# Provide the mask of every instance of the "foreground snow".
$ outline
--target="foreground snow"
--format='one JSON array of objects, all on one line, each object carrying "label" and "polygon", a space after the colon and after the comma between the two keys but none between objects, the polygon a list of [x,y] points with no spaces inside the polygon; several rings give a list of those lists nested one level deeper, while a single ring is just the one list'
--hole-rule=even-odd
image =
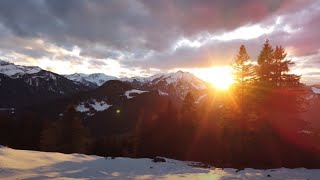
[{"label": "foreground snow", "polygon": [[42,152],[19,150],[15,150],[8,148],[0,147],[0,179],[87,179],[311,179],[320,179],[320,170],[310,170],[302,168],[298,169],[285,169],[285,168],[270,170],[263,170],[247,169],[236,172],[236,169],[229,169],[213,168],[207,169],[190,166],[191,162],[185,162],[168,159],[164,162],[155,163],[150,159],[115,158],[115,159],[77,154],[66,155],[68,154]]}]

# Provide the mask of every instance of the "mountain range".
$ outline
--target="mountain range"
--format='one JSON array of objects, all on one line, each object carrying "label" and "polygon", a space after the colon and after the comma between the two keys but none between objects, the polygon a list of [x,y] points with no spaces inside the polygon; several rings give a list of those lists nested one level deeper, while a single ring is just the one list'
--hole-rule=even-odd
[{"label": "mountain range", "polygon": [[[0,60],[0,111],[24,112],[29,111],[36,113],[41,117],[48,119],[57,119],[62,116],[66,108],[71,105],[79,112],[86,123],[98,134],[105,133],[98,130],[101,125],[109,127],[110,133],[114,131],[121,132],[125,132],[137,122],[142,111],[148,116],[152,116],[166,108],[169,100],[177,107],[181,106],[184,98],[188,92],[191,92],[195,99],[195,103],[201,105],[212,93],[210,85],[192,74],[188,72],[181,71],[165,74],[158,74],[148,77],[117,78],[100,73],[90,74],[77,73],[68,75],[60,75],[40,68],[35,66],[23,66]],[[310,112],[306,112],[304,116],[308,119],[315,119],[320,116],[316,106],[320,103],[320,90],[319,86],[306,86],[307,91],[306,98],[312,105]],[[106,118],[111,120],[106,122]]]},{"label": "mountain range", "polygon": [[174,73],[164,74],[159,74],[149,77],[118,78],[113,76],[109,76],[101,73],[87,74],[78,73],[67,75],[61,75],[48,71],[47,71],[35,66],[23,66],[4,61],[0,61],[0,99],[2,100],[0,103],[0,108],[12,108],[23,107],[46,102],[55,99],[70,96],[82,92],[86,92],[94,90],[104,88],[104,83],[111,81],[118,81],[127,84],[130,88],[148,92],[151,91],[157,91],[160,96],[169,96],[178,103],[183,99],[188,92],[192,92],[197,97],[199,97],[208,90],[209,86],[208,84],[190,73],[179,71]]}]

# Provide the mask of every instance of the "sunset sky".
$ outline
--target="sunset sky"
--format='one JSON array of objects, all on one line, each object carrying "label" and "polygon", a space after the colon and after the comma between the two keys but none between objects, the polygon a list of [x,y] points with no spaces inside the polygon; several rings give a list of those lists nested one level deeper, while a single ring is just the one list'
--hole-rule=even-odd
[{"label": "sunset sky", "polygon": [[185,0],[70,0],[0,0],[0,59],[24,65],[36,65],[48,70],[62,74],[68,74],[77,72],[88,73],[100,72],[120,77],[131,76],[144,76],[160,72],[173,71],[180,69],[193,72],[200,77],[213,67],[230,65],[241,44],[245,45],[253,61],[255,61],[264,41],[269,38],[271,45],[282,45],[287,49],[288,55],[296,64],[292,72],[303,75],[302,82],[311,83],[320,83],[320,1],[316,0]]}]

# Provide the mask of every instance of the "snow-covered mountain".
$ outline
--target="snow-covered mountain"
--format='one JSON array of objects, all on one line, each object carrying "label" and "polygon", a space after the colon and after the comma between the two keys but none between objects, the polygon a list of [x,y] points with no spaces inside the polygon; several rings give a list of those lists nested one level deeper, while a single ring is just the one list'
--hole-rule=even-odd
[{"label": "snow-covered mountain", "polygon": [[148,77],[140,77],[122,78],[118,78],[100,73],[92,74],[84,74],[78,73],[69,75],[65,75],[65,77],[76,82],[78,82],[92,88],[96,88],[100,86],[104,83],[111,80],[118,80],[130,84],[134,88],[139,90],[146,91],[154,90],[158,91],[159,95],[172,97],[172,100],[179,103],[183,100],[187,93],[190,92],[195,96],[195,99],[197,99],[205,94],[208,89],[208,84],[191,73],[187,72],[180,71],[176,72],[165,74],[164,73],[158,74]]},{"label": "snow-covered mountain", "polygon": [[140,78],[142,77],[136,78],[137,77],[121,79],[122,81],[130,83],[134,87],[145,90],[157,90],[160,95],[167,96],[171,96],[174,101],[179,101],[183,100],[187,93],[191,92],[196,99],[197,99],[207,93],[208,88],[208,84],[191,73],[187,72],[179,71],[174,73],[162,74],[157,74],[150,77]]},{"label": "snow-covered mountain", "polygon": [[0,107],[8,107],[12,108],[24,106],[47,101],[56,98],[73,94],[81,91],[85,91],[89,89],[88,87],[80,83],[76,83],[58,74],[48,71],[47,71],[35,66],[22,66],[7,62],[3,61],[0,61],[0,103]]},{"label": "snow-covered mountain", "polygon": [[303,168],[291,169],[286,168],[272,169],[256,169],[248,168],[244,169],[220,168],[210,167],[204,168],[202,163],[194,162],[187,162],[164,158],[160,159],[166,162],[155,162],[151,159],[146,158],[138,159],[119,157],[115,158],[85,155],[79,154],[67,154],[47,152],[42,152],[22,150],[16,150],[0,146],[0,179],[258,179],[264,179],[268,180],[277,179],[304,179],[315,180],[320,178],[320,169],[307,169]]},{"label": "snow-covered mountain", "polygon": [[[126,90],[130,90],[134,89],[147,92],[152,91],[157,91],[159,96],[167,96],[171,98],[171,100],[179,105],[182,101],[188,92],[193,93],[195,100],[207,93],[207,83],[201,80],[192,74],[187,72],[180,71],[166,74],[158,74],[148,77],[118,78],[100,73],[90,74],[84,74],[78,73],[64,76],[48,71],[47,71],[35,66],[23,66],[4,61],[0,61],[0,86],[2,86],[1,91],[4,98],[0,104],[0,106],[10,107],[14,107],[22,102],[27,102],[32,99],[44,99],[69,95],[90,89],[94,89],[103,86],[104,83],[111,80],[118,80],[130,85],[131,89]],[[102,103],[103,99],[96,99],[96,100]],[[87,99],[95,99],[90,97]]]},{"label": "snow-covered mountain", "polygon": [[26,66],[16,65],[13,63],[8,62],[0,60],[0,73],[3,74],[4,74],[12,78],[18,78],[22,76],[23,75],[28,74],[32,74],[40,72],[42,69],[36,66]]},{"label": "snow-covered mountain", "polygon": [[190,83],[191,86],[197,89],[206,89],[208,88],[206,83],[198,78],[194,75],[193,74],[188,72],[179,71],[177,72],[166,74],[158,74],[147,78],[149,83],[152,84],[157,84],[163,81],[168,85],[172,85],[176,86],[180,84],[178,83],[184,83],[182,82]]},{"label": "snow-covered mountain", "polygon": [[85,74],[83,73],[74,73],[76,74],[65,75],[66,78],[73,81],[79,82],[87,86],[92,87],[96,87],[100,86],[107,81],[112,80],[116,80],[117,78],[113,76],[106,75],[102,73]]},{"label": "snow-covered mountain", "polygon": [[190,83],[190,85],[197,89],[207,89],[208,87],[207,83],[198,78],[194,75],[193,74],[188,72],[184,72],[180,70],[180,71],[175,72],[166,74],[162,73],[158,74],[148,77],[139,77],[127,78],[123,78],[121,79],[122,81],[131,82],[137,81],[144,85],[145,84],[154,85],[152,84],[157,84],[163,82],[167,85],[170,85],[177,86],[179,83],[184,82]]}]

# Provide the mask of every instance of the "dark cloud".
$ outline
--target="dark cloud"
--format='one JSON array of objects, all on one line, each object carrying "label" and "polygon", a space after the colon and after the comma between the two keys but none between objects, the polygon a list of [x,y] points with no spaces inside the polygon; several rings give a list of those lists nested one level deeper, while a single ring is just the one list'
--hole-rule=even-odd
[{"label": "dark cloud", "polygon": [[[45,38],[62,46],[75,45],[81,46],[90,43],[100,43],[107,47],[130,51],[143,48],[160,50],[167,47],[179,37],[196,35],[200,32],[213,32],[233,29],[242,25],[258,22],[273,13],[287,8],[288,0],[251,0],[239,1],[203,0],[197,1],[193,0],[165,0],[161,1],[137,0],[133,1],[129,0],[110,0],[106,1],[92,0],[71,0],[67,1],[51,0],[27,0],[23,1],[15,0],[4,0],[0,2],[0,19],[2,23],[14,33],[19,36],[28,37],[38,37]],[[292,5],[297,1],[290,1]]]},{"label": "dark cloud", "polygon": [[[59,61],[66,61],[73,65],[79,65],[84,64],[84,62],[82,58],[77,56],[72,55],[68,55],[64,54],[65,55],[56,54],[52,54],[51,60],[52,59]],[[94,59],[93,62],[95,62]]]},{"label": "dark cloud", "polygon": [[268,16],[283,7],[286,1],[270,0],[267,1],[263,0],[252,0],[236,1],[226,0],[222,1],[216,0],[202,0],[198,1],[190,0],[176,0],[172,1],[170,0],[156,1],[142,0],[144,4],[155,16],[156,20],[164,25],[168,22],[186,35],[192,35],[202,31],[206,31],[229,30],[245,24],[255,23],[267,16]]},{"label": "dark cloud", "polygon": [[94,59],[89,62],[91,66],[91,67],[98,68],[102,66],[106,65],[108,64],[104,61],[108,61],[106,60],[98,60]]}]

